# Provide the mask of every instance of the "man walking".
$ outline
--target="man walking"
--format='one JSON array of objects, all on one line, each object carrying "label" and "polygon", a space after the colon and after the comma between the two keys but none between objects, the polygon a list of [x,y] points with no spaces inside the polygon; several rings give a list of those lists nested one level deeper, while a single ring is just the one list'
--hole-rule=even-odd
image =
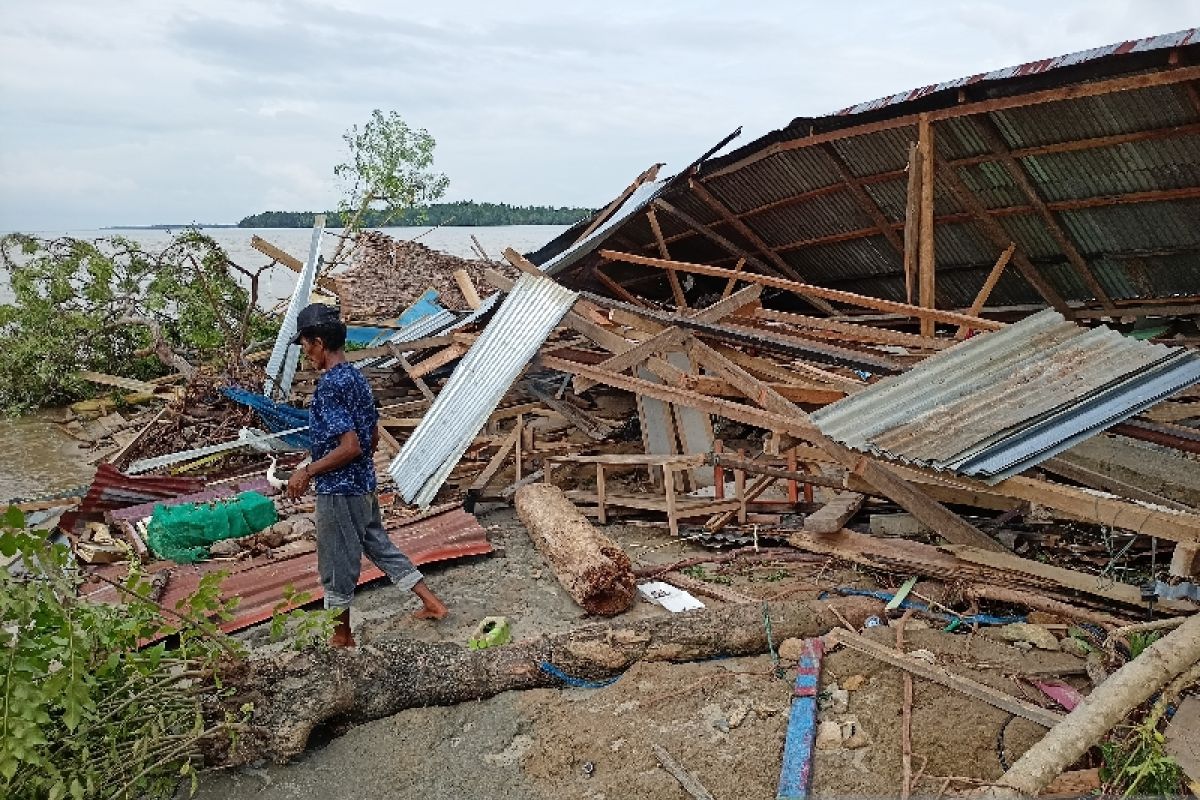
[{"label": "man walking", "polygon": [[377,496],[373,456],[378,443],[378,415],[367,379],[345,359],[346,328],[335,307],[314,302],[299,312],[294,344],[299,344],[306,359],[321,373],[310,406],[310,430],[312,463],[298,469],[288,481],[287,493],[292,499],[304,495],[313,480],[316,491],[316,533],[319,576],[324,590],[325,608],[341,610],[331,645],[337,647],[354,647],[350,624],[350,607],[359,576],[363,553],[399,587],[413,591],[424,606],[413,615],[420,619],[440,620],[449,610],[432,592],[415,566],[389,539],[383,526]]}]

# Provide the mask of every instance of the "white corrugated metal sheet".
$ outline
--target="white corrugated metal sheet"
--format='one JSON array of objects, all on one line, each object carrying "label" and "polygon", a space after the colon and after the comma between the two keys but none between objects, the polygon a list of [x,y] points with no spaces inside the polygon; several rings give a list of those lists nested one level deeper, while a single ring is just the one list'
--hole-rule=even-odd
[{"label": "white corrugated metal sheet", "polygon": [[298,279],[282,323],[267,366],[264,393],[268,398],[287,398],[296,372],[300,351],[299,346],[290,344],[295,335],[298,314],[310,301],[320,254],[321,239],[325,224],[325,215],[319,213],[315,218],[308,258]]},{"label": "white corrugated metal sheet", "polygon": [[451,471],[523,369],[573,304],[577,295],[549,278],[522,274],[478,339],[464,357],[430,408],[389,467],[389,471],[405,501],[425,507],[429,505]]},{"label": "white corrugated metal sheet", "polygon": [[978,336],[930,357],[908,372],[888,378],[818,411],[811,418],[823,433],[849,447],[899,461],[970,475],[994,482],[1021,471],[1199,381],[1200,357],[1186,350],[1134,340],[1106,327],[1081,328],[1049,309],[999,331]]}]

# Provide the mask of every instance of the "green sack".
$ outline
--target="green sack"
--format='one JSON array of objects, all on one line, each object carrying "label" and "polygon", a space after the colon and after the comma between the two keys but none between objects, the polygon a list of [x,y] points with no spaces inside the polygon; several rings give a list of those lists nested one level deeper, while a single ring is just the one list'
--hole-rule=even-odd
[{"label": "green sack", "polygon": [[209,546],[214,542],[251,535],[268,527],[278,520],[274,504],[270,499],[256,492],[245,492],[234,498],[201,504],[190,503],[173,506],[156,506],[148,527],[148,544],[157,556],[181,563],[192,563],[210,558]]}]

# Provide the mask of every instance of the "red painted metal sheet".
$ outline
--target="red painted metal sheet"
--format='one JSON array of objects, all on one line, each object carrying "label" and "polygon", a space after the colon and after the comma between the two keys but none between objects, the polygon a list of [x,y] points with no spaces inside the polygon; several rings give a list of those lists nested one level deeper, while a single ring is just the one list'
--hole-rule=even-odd
[{"label": "red painted metal sheet", "polygon": [[1185,46],[1200,41],[1200,29],[1193,28],[1171,33],[1122,42],[973,75],[918,88],[870,101],[859,103],[835,112],[834,116],[847,116],[898,105],[949,89],[956,89],[983,82],[1035,75],[1048,72],[1059,68],[1081,64],[1110,56]]},{"label": "red painted metal sheet", "polygon": [[76,508],[63,515],[59,525],[69,532],[79,519],[100,520],[104,513],[130,506],[144,504],[198,491],[204,487],[206,481],[202,478],[150,476],[130,476],[124,474],[110,464],[104,463],[99,466],[87,493]]},{"label": "red painted metal sheet", "polygon": [[110,512],[111,519],[132,521],[151,516],[157,505],[172,506],[187,503],[204,503],[234,496],[242,492],[253,491],[270,495],[273,491],[266,479],[262,477],[242,482],[235,485],[220,485],[213,488],[201,491],[205,482],[201,479],[199,487],[189,490],[191,493],[144,503]]},{"label": "red painted metal sheet", "polygon": [[[270,619],[276,610],[290,610],[294,605],[278,607],[289,584],[299,593],[307,593],[312,601],[324,597],[317,575],[315,545],[310,541],[300,541],[277,549],[275,558],[266,555],[239,562],[209,561],[191,565],[175,565],[159,561],[160,568],[171,570],[171,577],[160,603],[169,609],[194,591],[203,575],[224,570],[230,573],[222,583],[222,597],[240,599],[233,618],[221,624],[222,631],[231,632],[240,630]],[[458,507],[435,515],[409,523],[393,522],[388,525],[390,539],[417,565],[486,554],[492,551],[486,532],[474,517]],[[87,599],[97,602],[114,603],[121,601],[117,590],[107,585],[86,595]],[[383,573],[364,557],[358,582],[360,586],[383,577]],[[110,565],[96,571],[112,580],[120,580],[125,569],[119,565]],[[301,551],[288,556],[288,548]]]}]

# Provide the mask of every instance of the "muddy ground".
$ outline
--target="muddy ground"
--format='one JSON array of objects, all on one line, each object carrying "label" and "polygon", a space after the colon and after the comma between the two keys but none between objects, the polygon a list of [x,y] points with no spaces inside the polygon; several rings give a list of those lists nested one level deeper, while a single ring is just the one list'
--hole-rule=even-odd
[{"label": "muddy ground", "polygon": [[[777,787],[794,670],[778,675],[770,656],[678,664],[640,664],[607,688],[513,691],[475,704],[409,710],[354,729],[332,741],[314,742],[305,756],[287,765],[271,765],[205,776],[198,797],[219,798],[420,798],[426,800],[469,798],[643,798],[679,800],[689,796],[657,762],[650,745],[660,744],[702,782],[715,798],[773,798]],[[391,635],[466,643],[482,616],[507,615],[516,639],[569,629],[589,621],[561,589],[509,509],[479,515],[497,549],[496,555],[425,568],[429,583],[452,607],[451,617],[436,624],[413,621],[407,614],[418,606],[414,598],[387,586],[374,586],[359,594],[353,620],[360,642]],[[821,718],[859,723],[858,747],[818,750],[813,769],[815,797],[897,797],[900,787],[902,672],[854,652],[839,650],[825,656],[821,687],[828,692],[835,683],[850,687],[848,708],[823,710]],[[917,678],[912,719],[913,770],[921,776],[914,795],[937,795],[950,777],[987,780],[1002,774],[998,744],[1010,763],[1041,736],[1041,727]],[[1086,689],[1081,660],[1063,653],[1021,650],[983,636],[919,629],[906,632],[907,649],[927,648],[947,668],[1035,702],[1034,691],[1015,676],[1062,669],[1076,686]],[[729,587],[758,599],[784,595],[799,600],[842,585],[876,586],[872,577],[819,560],[761,565],[725,574],[710,566],[706,575],[731,580]],[[709,551],[652,528],[612,525],[605,528],[638,565],[665,564]],[[669,612],[641,600],[627,614],[635,618]],[[267,650],[265,629],[247,631],[244,638]],[[867,635],[892,644],[893,629],[868,628]]]}]

